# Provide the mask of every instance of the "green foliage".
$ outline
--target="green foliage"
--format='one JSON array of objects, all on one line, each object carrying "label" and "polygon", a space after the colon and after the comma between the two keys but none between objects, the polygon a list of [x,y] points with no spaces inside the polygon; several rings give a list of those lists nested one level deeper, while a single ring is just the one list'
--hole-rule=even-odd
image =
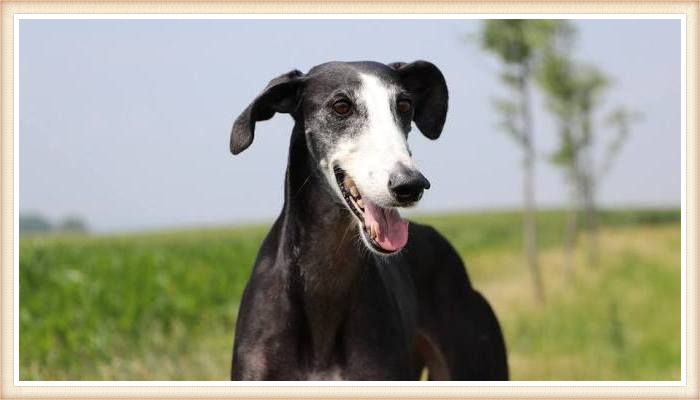
[{"label": "green foliage", "polygon": [[575,78],[577,92],[579,97],[580,106],[584,112],[591,110],[599,100],[603,92],[603,90],[607,88],[610,82],[603,72],[594,66],[589,64],[584,64],[579,66],[579,68],[576,72]]},{"label": "green foliage", "polygon": [[505,20],[489,20],[485,22],[481,37],[481,43],[483,48],[497,55],[507,64],[529,64],[542,49],[552,45],[551,40],[555,32],[571,32],[571,28],[565,21],[557,20],[533,20],[507,19]]},{"label": "green foliage", "polygon": [[564,53],[549,51],[543,58],[542,64],[536,75],[536,80],[545,93],[548,107],[559,119],[572,124],[576,118],[592,110],[599,101],[604,89],[609,85],[609,81],[602,71],[591,65],[580,64],[575,62]]},{"label": "green foliage", "polygon": [[481,45],[486,50],[496,55],[505,64],[500,76],[505,85],[513,91],[518,99],[517,101],[502,98],[494,100],[494,105],[501,118],[499,127],[527,151],[527,144],[532,133],[530,124],[528,87],[533,69],[537,69],[541,58],[549,52],[555,38],[569,35],[574,31],[566,21],[550,20],[529,20],[509,19],[507,20],[489,20],[484,23],[480,36]]},{"label": "green foliage", "polygon": [[606,148],[606,151],[598,175],[603,177],[611,168],[614,160],[620,151],[627,139],[630,133],[631,125],[635,122],[641,120],[641,114],[637,112],[631,111],[624,107],[620,106],[610,112],[605,119],[605,124],[610,128],[615,130],[615,133],[610,140]]},{"label": "green foliage", "polygon": [[[60,379],[227,380],[236,313],[254,259],[267,227],[171,231],[145,234],[100,236],[51,234],[20,237],[20,349],[19,362],[21,380]],[[601,222],[606,230],[619,234],[603,242],[612,244],[598,275],[579,278],[576,289],[556,291],[560,266],[550,253],[559,251],[566,212],[559,210],[539,212],[538,220],[544,268],[552,293],[545,308],[532,307],[526,272],[519,263],[522,244],[520,212],[488,212],[419,216],[412,219],[432,224],[449,239],[469,265],[471,280],[490,299],[504,327],[514,379],[676,379],[679,356],[679,291],[680,211],[676,209],[609,211],[602,213]],[[662,255],[647,254],[652,248],[666,251]],[[564,367],[554,368],[561,359],[571,360]]]},{"label": "green foliage", "polygon": [[573,100],[575,96],[576,84],[573,77],[571,61],[563,55],[553,52],[548,52],[545,56],[536,76],[539,84],[548,95],[547,100],[550,102],[549,105],[557,114],[568,115],[573,112]]},{"label": "green foliage", "polygon": [[505,71],[500,74],[500,76],[501,80],[509,87],[516,88],[522,85],[522,77],[517,74],[511,71]]},{"label": "green foliage", "polygon": [[556,165],[565,167],[569,167],[574,159],[576,150],[575,149],[576,145],[574,142],[573,136],[571,132],[571,127],[567,125],[560,126],[560,141],[559,146],[550,156],[549,160]]},{"label": "green foliage", "polygon": [[520,122],[521,108],[519,104],[511,100],[503,98],[495,99],[493,100],[494,106],[501,116],[500,128],[514,139],[519,145],[525,145],[525,138],[523,134],[523,129]]}]

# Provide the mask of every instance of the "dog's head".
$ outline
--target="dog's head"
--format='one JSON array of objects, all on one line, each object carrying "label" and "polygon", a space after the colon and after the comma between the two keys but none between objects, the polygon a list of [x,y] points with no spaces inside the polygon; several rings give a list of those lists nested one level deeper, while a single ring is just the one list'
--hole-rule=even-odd
[{"label": "dog's head", "polygon": [[268,120],[276,113],[290,113],[303,127],[308,150],[331,195],[354,215],[358,223],[360,235],[369,249],[380,254],[391,254],[403,248],[408,239],[408,223],[400,217],[396,208],[412,206],[418,202],[430,184],[416,167],[407,144],[407,137],[412,121],[427,138],[437,139],[440,135],[445,121],[448,101],[448,91],[443,75],[435,65],[425,61],[418,61],[411,63],[395,63],[387,65],[374,62],[332,62],[313,67],[307,75],[295,70],[272,80],[263,91],[243,112],[234,123],[230,145],[233,154],[238,154],[252,143],[256,121]]}]

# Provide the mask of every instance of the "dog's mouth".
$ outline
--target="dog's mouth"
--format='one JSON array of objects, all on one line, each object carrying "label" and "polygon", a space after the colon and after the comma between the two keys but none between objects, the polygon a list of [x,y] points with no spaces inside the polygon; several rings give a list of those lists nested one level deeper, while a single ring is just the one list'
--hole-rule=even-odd
[{"label": "dog's mouth", "polygon": [[362,237],[372,250],[382,254],[392,254],[399,251],[406,245],[408,238],[408,222],[402,218],[397,209],[392,207],[386,208],[382,207],[373,202],[368,197],[363,197],[354,181],[342,168],[335,166],[334,170],[335,178],[348,208],[360,223]]}]

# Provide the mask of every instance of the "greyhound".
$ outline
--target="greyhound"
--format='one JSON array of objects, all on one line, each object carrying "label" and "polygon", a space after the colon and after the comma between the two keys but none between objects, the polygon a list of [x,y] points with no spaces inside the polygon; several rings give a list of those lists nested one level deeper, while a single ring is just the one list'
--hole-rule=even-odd
[{"label": "greyhound", "polygon": [[508,370],[504,340],[494,312],[481,294],[473,289],[461,259],[447,240],[431,227],[403,220],[396,208],[415,205],[430,184],[415,165],[406,141],[412,121],[429,140],[439,138],[446,118],[449,91],[441,71],[430,62],[418,61],[410,63],[330,62],[313,67],[306,75],[296,69],[273,79],[233,123],[229,148],[234,155],[248,148],[253,140],[256,122],[271,119],[275,113],[289,113],[294,119],[286,171],[283,209],[262,244],[241,301],[236,325],[231,371],[231,380],[417,380],[425,367],[431,380],[508,380]]}]

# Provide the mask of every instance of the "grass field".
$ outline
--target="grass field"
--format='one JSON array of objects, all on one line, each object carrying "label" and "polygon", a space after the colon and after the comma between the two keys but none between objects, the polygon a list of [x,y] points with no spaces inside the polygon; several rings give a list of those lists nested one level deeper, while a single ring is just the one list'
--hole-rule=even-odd
[{"label": "grass field", "polygon": [[[255,256],[268,227],[186,230],[124,235],[95,236],[67,235],[22,236],[20,240],[20,380],[228,380],[236,311]],[[506,337],[512,380],[676,380],[680,378],[680,299],[681,243],[680,210],[632,210],[604,212],[602,216],[601,261],[597,268],[586,264],[584,236],[576,253],[575,279],[569,280],[563,272],[562,242],[564,214],[554,210],[539,213],[541,259],[548,300],[543,306],[535,303],[529,278],[521,256],[520,215],[515,212],[470,213],[417,217],[413,220],[431,223],[451,240],[466,262],[473,284],[489,299],[501,322]]]}]

